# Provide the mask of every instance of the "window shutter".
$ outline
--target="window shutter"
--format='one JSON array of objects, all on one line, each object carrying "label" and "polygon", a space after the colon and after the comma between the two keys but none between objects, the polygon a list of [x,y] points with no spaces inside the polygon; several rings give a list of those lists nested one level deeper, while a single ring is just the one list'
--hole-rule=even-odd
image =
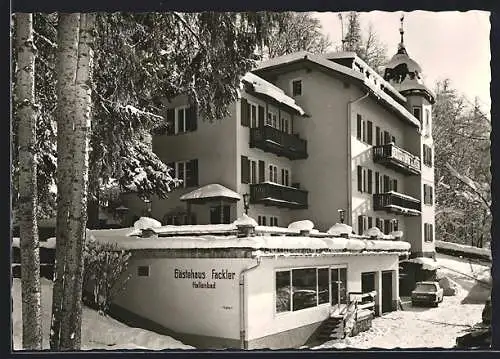
[{"label": "window shutter", "polygon": [[361,140],[362,123],[362,119],[360,114],[357,114],[357,139],[360,140]]},{"label": "window shutter", "polygon": [[244,156],[241,156],[241,182],[247,184],[250,182],[250,170],[248,157]]},{"label": "window shutter", "polygon": [[188,162],[187,161],[186,168],[186,172],[190,174],[190,175],[186,180],[187,184],[186,182],[187,187],[198,186],[198,161],[199,160],[195,159]]},{"label": "window shutter", "polygon": [[433,240],[433,225],[431,224],[429,224],[429,238],[432,243]]},{"label": "window shutter", "polygon": [[265,116],[264,111],[265,111],[264,107],[259,105],[258,108],[258,126],[262,128],[264,125]]},{"label": "window shutter", "polygon": [[363,192],[368,192],[368,187],[367,170],[365,169],[363,169]]},{"label": "window shutter", "polygon": [[197,128],[197,109],[196,105],[193,105],[187,109],[187,131],[195,131]]},{"label": "window shutter", "polygon": [[373,223],[372,222],[372,217],[368,217],[368,228],[372,228]]},{"label": "window shutter", "polygon": [[362,182],[362,168],[361,166],[357,166],[357,177],[358,187],[358,191],[362,192],[363,191]]},{"label": "window shutter", "polygon": [[376,144],[377,146],[382,144],[381,141],[381,132],[380,127],[377,126],[376,129]]},{"label": "window shutter", "polygon": [[247,127],[249,127],[250,123],[249,122],[249,106],[247,101],[245,98],[241,98],[240,105],[241,103],[241,125]]},{"label": "window shutter", "polygon": [[383,192],[386,193],[384,192],[388,192],[390,191],[390,187],[389,176],[385,175],[383,177]]},{"label": "window shutter", "polygon": [[176,169],[175,162],[170,162],[166,164],[168,168],[171,168],[171,171],[169,172],[172,178],[176,178],[177,177],[176,173]]},{"label": "window shutter", "polygon": [[390,220],[384,220],[384,234],[389,234],[390,230]]},{"label": "window shutter", "polygon": [[391,139],[390,133],[386,131],[384,131],[384,144],[389,144]]},{"label": "window shutter", "polygon": [[259,160],[259,169],[258,167],[259,175],[259,182],[265,182],[265,162],[261,160]]},{"label": "window shutter", "polygon": [[367,130],[366,121],[362,121],[362,141],[365,142],[367,141]]},{"label": "window shutter", "polygon": [[428,186],[429,198],[429,204],[432,205],[433,205],[433,188],[432,186]]},{"label": "window shutter", "polygon": [[368,169],[368,193],[371,194],[374,192],[372,190],[373,182],[372,176],[373,174],[371,169]]},{"label": "window shutter", "polygon": [[363,217],[364,216],[360,215],[358,217],[358,234],[361,235],[362,235],[363,231]]},{"label": "window shutter", "polygon": [[167,120],[166,118],[167,124],[167,129],[166,131],[167,135],[171,135],[175,134],[175,109],[167,109]]},{"label": "window shutter", "polygon": [[397,220],[394,220],[394,231],[398,231],[399,229],[399,220],[395,219]]},{"label": "window shutter", "polygon": [[380,193],[380,187],[379,172],[375,172],[375,193]]},{"label": "window shutter", "polygon": [[396,192],[398,191],[398,185],[397,187],[398,182],[397,184],[397,179],[393,179],[393,183],[392,190]]},{"label": "window shutter", "polygon": [[371,121],[368,121],[367,124],[367,140],[368,144],[372,145],[373,139],[373,125]]}]

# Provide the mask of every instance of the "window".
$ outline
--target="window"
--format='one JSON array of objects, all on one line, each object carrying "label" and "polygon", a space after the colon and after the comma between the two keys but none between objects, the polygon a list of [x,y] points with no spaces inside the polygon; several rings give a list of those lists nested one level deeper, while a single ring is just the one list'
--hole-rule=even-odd
[{"label": "window", "polygon": [[321,304],[328,303],[330,299],[329,273],[329,269],[327,268],[319,268],[318,271],[318,304]]},{"label": "window", "polygon": [[167,166],[173,169],[172,176],[177,179],[182,181],[177,188],[184,188],[196,186],[198,185],[199,174],[198,171],[198,159],[187,161],[183,161],[167,163]]},{"label": "window", "polygon": [[373,123],[371,121],[367,121],[367,143],[371,145],[372,145],[373,139]]},{"label": "window", "polygon": [[433,187],[429,185],[424,184],[424,204],[429,205],[433,205]]},{"label": "window", "polygon": [[347,304],[347,268],[335,268],[331,270],[331,283],[332,299],[331,304],[332,306],[340,304]]},{"label": "window", "polygon": [[274,128],[278,129],[278,124],[277,115],[276,113],[272,111],[268,111],[266,125],[270,126]]},{"label": "window", "polygon": [[138,266],[137,269],[137,276],[142,277],[149,277],[150,271],[150,267],[148,266]]},{"label": "window", "polygon": [[433,224],[428,223],[424,223],[424,241],[427,242],[433,242]]},{"label": "window", "polygon": [[359,114],[357,114],[357,139],[361,141],[362,139],[362,122],[363,124],[362,116]]},{"label": "window", "polygon": [[254,127],[260,127],[264,119],[264,107],[256,104],[257,103],[250,103],[244,98],[240,99],[241,113],[241,126],[256,128]]},{"label": "window", "polygon": [[282,169],[281,172],[281,184],[287,186],[291,185],[290,184],[289,171],[288,169]]},{"label": "window", "polygon": [[388,131],[384,131],[384,144],[389,144],[391,141],[391,135]]},{"label": "window", "polygon": [[364,168],[361,166],[357,166],[357,170],[358,190],[360,192],[366,192],[371,194],[372,192],[372,170]]},{"label": "window", "polygon": [[281,113],[280,116],[280,130],[285,133],[290,133],[291,128],[290,123],[290,118],[288,118],[288,115]]},{"label": "window", "polygon": [[304,269],[296,269],[292,270],[292,293],[293,297],[292,299],[293,311],[295,311],[307,308],[317,306],[317,273],[316,268],[306,268]]},{"label": "window", "polygon": [[266,222],[266,216],[258,216],[258,225],[266,226],[267,225]]},{"label": "window", "polygon": [[431,114],[429,109],[425,109],[425,114],[424,127],[423,129],[425,137],[426,136],[430,136],[431,134]]},{"label": "window", "polygon": [[276,273],[276,312],[278,313],[291,311],[291,271],[280,271]]},{"label": "window", "polygon": [[393,219],[390,221],[391,225],[390,231],[392,232],[393,231],[398,231],[399,229],[399,221],[397,219]]},{"label": "window", "polygon": [[413,107],[413,113],[414,117],[416,117],[419,121],[423,120],[421,118],[421,107]]},{"label": "window", "polygon": [[228,205],[217,205],[219,206],[214,206],[210,207],[210,224],[229,224],[230,222],[230,206]]},{"label": "window", "polygon": [[366,121],[362,121],[362,140],[363,142],[367,142],[367,130]]},{"label": "window", "polygon": [[278,180],[278,170],[277,166],[271,165],[269,165],[269,181],[275,183],[279,183]]},{"label": "window", "polygon": [[171,135],[184,133],[196,130],[197,126],[197,110],[195,106],[190,106],[187,105],[174,108],[168,109],[166,118],[167,126],[167,135]]},{"label": "window", "polygon": [[397,179],[393,179],[392,182],[391,190],[395,192],[399,191],[398,190],[398,184]]},{"label": "window", "polygon": [[384,220],[380,218],[376,218],[376,224],[375,226],[381,230],[382,232],[383,230],[383,226]]},{"label": "window", "polygon": [[358,235],[362,235],[368,228],[370,228],[368,221],[368,216],[364,215],[359,215],[358,218]]},{"label": "window", "polygon": [[431,147],[424,144],[423,147],[423,163],[427,166],[432,167],[432,149]]},{"label": "window", "polygon": [[360,114],[357,114],[357,139],[371,145],[373,141],[373,123],[370,121],[364,120]]},{"label": "window", "polygon": [[258,106],[255,104],[251,103],[249,104],[250,108],[250,126],[251,128],[255,128],[258,127]]},{"label": "window", "polygon": [[248,160],[250,161],[250,183],[254,184],[257,183],[258,174],[257,171],[257,165],[258,165],[257,161],[252,160]]},{"label": "window", "polygon": [[292,96],[301,96],[302,94],[302,80],[293,80],[292,83]]},{"label": "window", "polygon": [[278,224],[278,218],[273,216],[271,216],[270,219],[270,226],[276,226],[277,228]]},{"label": "window", "polygon": [[379,126],[377,126],[376,129],[376,144],[377,146],[382,145],[382,143],[381,130]]}]

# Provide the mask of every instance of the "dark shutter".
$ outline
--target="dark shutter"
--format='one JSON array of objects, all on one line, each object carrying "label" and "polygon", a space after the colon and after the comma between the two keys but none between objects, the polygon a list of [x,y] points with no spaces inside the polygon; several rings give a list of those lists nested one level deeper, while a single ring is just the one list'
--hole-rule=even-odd
[{"label": "dark shutter", "polygon": [[362,182],[362,168],[361,166],[357,166],[357,180],[358,184],[357,189],[358,187],[358,191],[362,192],[363,191]]},{"label": "dark shutter", "polygon": [[259,160],[259,166],[258,170],[259,172],[259,183],[265,182],[265,162],[261,160]]},{"label": "dark shutter", "polygon": [[429,239],[432,243],[433,239],[433,225],[431,224],[429,224]]},{"label": "dark shutter", "polygon": [[432,186],[428,186],[429,196],[429,204],[432,205],[433,205],[433,188]]},{"label": "dark shutter", "polygon": [[424,204],[429,204],[429,185],[428,187],[425,183],[424,185]]},{"label": "dark shutter", "polygon": [[250,182],[250,170],[248,157],[244,156],[241,156],[241,182],[247,184]]},{"label": "dark shutter", "polygon": [[171,168],[171,171],[169,172],[172,178],[176,178],[177,177],[176,174],[176,169],[175,162],[170,162],[166,164],[168,168]]},{"label": "dark shutter", "polygon": [[368,121],[367,124],[367,140],[368,144],[372,145],[373,139],[373,125],[371,121]]},{"label": "dark shutter", "polygon": [[399,229],[399,220],[395,219],[397,220],[394,220],[394,231],[398,231]]},{"label": "dark shutter", "polygon": [[372,189],[373,185],[373,181],[372,177],[373,173],[371,169],[368,169],[368,193],[371,194],[373,193]]},{"label": "dark shutter", "polygon": [[368,188],[367,172],[365,168],[363,171],[363,191],[365,192],[369,191],[368,190],[367,186]]},{"label": "dark shutter", "polygon": [[166,131],[167,135],[171,135],[175,134],[175,109],[167,109],[167,120],[166,118],[167,125],[167,129]]},{"label": "dark shutter", "polygon": [[395,144],[396,144],[396,141],[394,136],[391,137],[391,142]]},{"label": "dark shutter", "polygon": [[397,184],[397,179],[394,179],[393,182],[392,190],[396,192],[398,191],[398,185],[397,187],[398,182]]},{"label": "dark shutter", "polygon": [[377,126],[376,129],[376,144],[377,146],[382,144],[381,137],[381,132],[380,127]]},{"label": "dark shutter", "polygon": [[247,100],[245,98],[241,98],[240,105],[241,103],[241,125],[244,126],[249,127],[250,124],[249,107]]},{"label": "dark shutter", "polygon": [[362,118],[360,114],[358,114],[357,117],[357,139],[360,140],[361,140],[362,123]]},{"label": "dark shutter", "polygon": [[390,230],[390,221],[388,220],[384,220],[384,234],[389,234]]},{"label": "dark shutter", "polygon": [[389,176],[385,175],[383,177],[383,191],[384,193],[390,191],[390,185]]},{"label": "dark shutter", "polygon": [[195,131],[197,128],[197,107],[194,105],[193,105],[187,109],[187,115],[186,113],[187,119],[187,131]]},{"label": "dark shutter", "polygon": [[358,234],[361,235],[362,235],[363,231],[363,216],[361,215],[359,216],[358,217]]},{"label": "dark shutter", "polygon": [[186,173],[190,175],[186,177],[186,186],[189,187],[198,186],[198,161],[199,160],[195,159],[186,163]]},{"label": "dark shutter", "polygon": [[372,217],[368,217],[368,228],[372,228],[373,223],[372,222]]},{"label": "dark shutter", "polygon": [[379,172],[375,172],[375,193],[377,193],[377,195],[380,191],[379,192],[380,185]]},{"label": "dark shutter", "polygon": [[384,131],[384,144],[389,144],[391,139],[390,133],[386,131]]},{"label": "dark shutter", "polygon": [[258,126],[262,128],[264,126],[265,116],[265,111],[264,107],[259,105],[258,108]]}]

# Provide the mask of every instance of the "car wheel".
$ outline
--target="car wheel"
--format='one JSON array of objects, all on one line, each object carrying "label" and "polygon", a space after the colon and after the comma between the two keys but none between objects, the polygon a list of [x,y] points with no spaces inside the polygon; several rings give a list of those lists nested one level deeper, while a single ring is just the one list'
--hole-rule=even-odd
[{"label": "car wheel", "polygon": [[433,307],[438,307],[439,302],[434,302],[433,305]]}]

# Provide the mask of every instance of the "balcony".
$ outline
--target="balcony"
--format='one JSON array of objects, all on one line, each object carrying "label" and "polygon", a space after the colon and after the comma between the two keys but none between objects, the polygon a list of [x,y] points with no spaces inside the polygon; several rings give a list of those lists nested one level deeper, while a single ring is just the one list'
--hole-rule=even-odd
[{"label": "balcony", "polygon": [[388,144],[373,147],[373,161],[376,163],[381,163],[387,167],[408,175],[419,175],[421,172],[421,162],[420,158],[397,146],[392,143]]},{"label": "balcony", "polygon": [[294,209],[304,209],[308,207],[308,192],[294,187],[291,187],[269,182],[265,182],[257,184],[250,184],[250,203],[269,205]]},{"label": "balcony", "polygon": [[390,192],[375,194],[373,196],[373,206],[375,211],[383,211],[390,212],[407,216],[420,216],[421,212],[421,201],[419,200],[401,193],[390,191]]},{"label": "balcony", "polygon": [[267,125],[262,127],[250,129],[250,147],[254,147],[259,148],[267,152],[273,153],[279,156],[283,156],[293,160],[300,159],[304,159],[308,157],[307,152],[307,141],[299,138],[298,135],[286,133]]}]

